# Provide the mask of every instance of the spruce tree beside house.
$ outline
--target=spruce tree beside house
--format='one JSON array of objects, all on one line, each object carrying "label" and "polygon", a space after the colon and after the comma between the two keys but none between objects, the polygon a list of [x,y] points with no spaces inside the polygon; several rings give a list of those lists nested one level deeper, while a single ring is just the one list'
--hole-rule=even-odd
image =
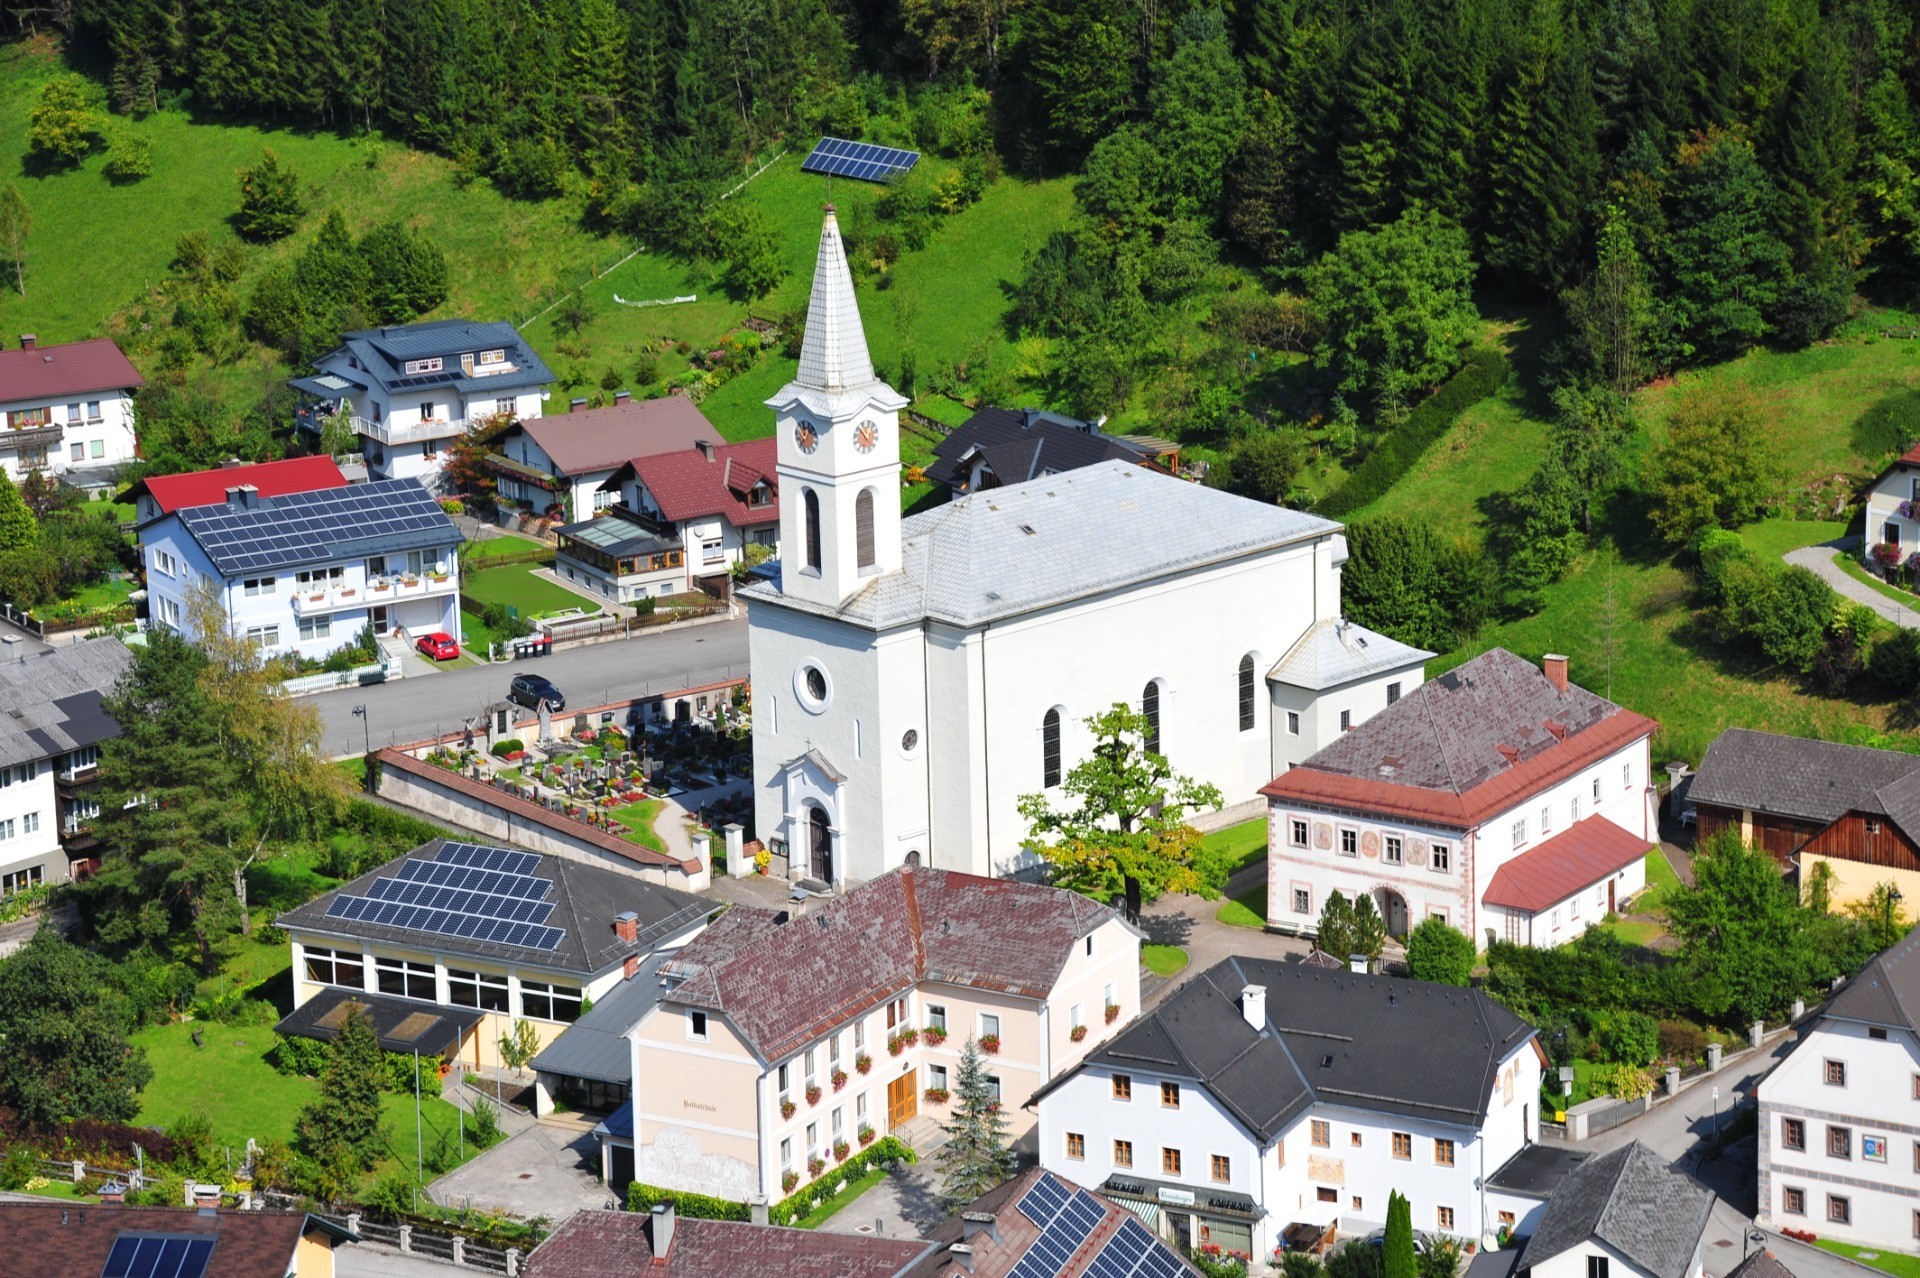
[{"label": "spruce tree beside house", "polygon": [[1383,1245],[1384,1278],[1417,1278],[1417,1267],[1409,1200],[1397,1191],[1390,1191]]},{"label": "spruce tree beside house", "polygon": [[1007,1121],[989,1082],[979,1045],[970,1037],[964,1046],[957,1074],[951,1121],[943,1126],[949,1140],[937,1153],[943,1176],[942,1209],[953,1212],[1006,1180],[1014,1170],[1014,1158],[1008,1146]]},{"label": "spruce tree beside house", "polygon": [[296,1129],[303,1153],[334,1172],[363,1170],[377,1160],[382,1142],[380,1089],[386,1074],[382,1050],[370,1017],[362,1007],[353,1003],[332,1042],[319,1081],[319,1096],[300,1113]]}]

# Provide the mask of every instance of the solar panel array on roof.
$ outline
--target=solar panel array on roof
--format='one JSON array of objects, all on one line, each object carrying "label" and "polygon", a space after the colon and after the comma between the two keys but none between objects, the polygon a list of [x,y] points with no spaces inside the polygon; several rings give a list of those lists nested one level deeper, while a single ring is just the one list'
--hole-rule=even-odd
[{"label": "solar panel array on roof", "polygon": [[99,1278],[202,1278],[215,1244],[214,1239],[154,1236],[150,1235],[124,1235],[116,1239]]},{"label": "solar panel array on roof", "polygon": [[1087,1278],[1179,1278],[1187,1272],[1179,1261],[1137,1220],[1129,1218],[1099,1252],[1086,1270]]},{"label": "solar panel array on roof", "polygon": [[1039,1236],[1009,1273],[1008,1278],[1053,1278],[1067,1271],[1071,1260],[1106,1217],[1106,1208],[1083,1189],[1068,1196],[1064,1186],[1043,1174],[1019,1203],[1019,1210],[1043,1228]]},{"label": "solar panel array on roof", "polygon": [[341,543],[414,534],[456,534],[432,496],[416,481],[395,480],[282,496],[254,509],[225,504],[182,510],[180,517],[194,537],[224,571],[234,574],[285,567],[330,556]]},{"label": "solar panel array on roof", "polygon": [[554,911],[553,880],[532,875],[542,859],[537,855],[480,845],[448,842],[432,861],[407,858],[393,877],[379,876],[363,896],[341,894],[328,904],[328,917],[545,951],[554,950],[565,935],[563,928],[544,926]]},{"label": "solar panel array on roof", "polygon": [[911,170],[920,158],[920,153],[825,136],[817,145],[802,164],[803,171],[877,182],[883,182]]}]

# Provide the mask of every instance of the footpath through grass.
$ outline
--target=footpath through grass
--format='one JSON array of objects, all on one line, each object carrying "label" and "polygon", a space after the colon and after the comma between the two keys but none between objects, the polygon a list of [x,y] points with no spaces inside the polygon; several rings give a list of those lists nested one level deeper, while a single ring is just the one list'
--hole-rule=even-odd
[{"label": "footpath through grass", "polygon": [[648,799],[631,805],[611,810],[609,814],[615,821],[627,828],[626,840],[654,851],[664,853],[666,849],[663,841],[654,829],[653,822],[664,806],[664,800]]}]

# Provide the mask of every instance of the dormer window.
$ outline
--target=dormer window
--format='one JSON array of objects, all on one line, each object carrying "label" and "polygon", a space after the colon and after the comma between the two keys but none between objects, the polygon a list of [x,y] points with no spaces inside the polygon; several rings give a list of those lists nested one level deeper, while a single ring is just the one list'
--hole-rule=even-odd
[{"label": "dormer window", "polygon": [[502,349],[480,352],[476,358],[476,363],[482,367],[506,363],[506,352]]},{"label": "dormer window", "polygon": [[748,491],[748,507],[760,507],[770,504],[773,500],[773,494],[771,488],[762,480],[757,483]]},{"label": "dormer window", "polygon": [[439,357],[406,361],[404,368],[407,376],[439,372],[443,370],[443,359]]}]

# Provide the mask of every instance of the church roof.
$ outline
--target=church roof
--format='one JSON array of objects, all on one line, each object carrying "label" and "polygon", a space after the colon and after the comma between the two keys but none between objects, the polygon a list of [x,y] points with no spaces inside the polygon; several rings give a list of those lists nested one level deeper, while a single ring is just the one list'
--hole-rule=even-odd
[{"label": "church roof", "polygon": [[1318,692],[1370,676],[1420,663],[1436,654],[1405,644],[1342,619],[1325,619],[1314,623],[1302,637],[1267,673],[1270,680]]},{"label": "church roof", "polygon": [[902,521],[902,568],[880,576],[839,606],[794,599],[782,592],[777,573],[740,591],[743,598],[804,610],[877,630],[927,619],[965,626],[983,624],[1337,532],[1340,525],[1319,517],[1237,497],[1121,460],[971,494]]},{"label": "church roof", "polygon": [[799,401],[819,415],[832,418],[871,402],[890,410],[902,409],[909,402],[876,377],[857,306],[854,289],[834,211],[829,205],[824,216],[796,378],[766,403],[779,410]]}]

